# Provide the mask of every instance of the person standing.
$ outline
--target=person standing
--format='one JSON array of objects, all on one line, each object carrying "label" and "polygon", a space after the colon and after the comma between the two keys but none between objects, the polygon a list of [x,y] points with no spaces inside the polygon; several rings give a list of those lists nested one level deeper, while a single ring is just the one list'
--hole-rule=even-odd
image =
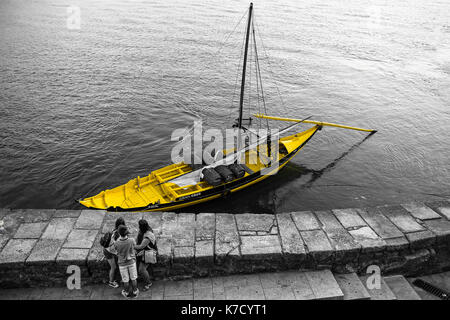
[{"label": "person standing", "polygon": [[109,274],[109,278],[108,285],[114,288],[118,288],[120,286],[115,279],[115,277],[117,266],[117,252],[113,245],[114,243],[119,237],[118,229],[120,225],[125,225],[125,220],[120,216],[115,222],[115,227],[112,231],[105,233],[101,240],[101,244],[103,247],[103,253],[110,267]]},{"label": "person standing", "polygon": [[137,270],[136,266],[135,243],[134,239],[128,237],[129,233],[128,228],[122,224],[118,229],[118,232],[120,236],[114,244],[114,246],[117,251],[119,270],[124,284],[124,288],[122,291],[122,295],[127,298],[136,298],[139,294],[139,290],[137,286]]},{"label": "person standing", "polygon": [[[137,252],[138,272],[139,276],[143,277],[144,283],[143,291],[148,291],[152,284],[148,270],[149,266],[153,276],[153,269],[151,268],[151,264],[156,262],[156,253],[157,251],[156,238],[151,227],[145,219],[142,219],[138,221],[139,231],[136,241],[136,245],[135,248]],[[146,261],[146,251],[153,251],[154,252],[149,252],[153,255],[154,259],[153,261]]]}]

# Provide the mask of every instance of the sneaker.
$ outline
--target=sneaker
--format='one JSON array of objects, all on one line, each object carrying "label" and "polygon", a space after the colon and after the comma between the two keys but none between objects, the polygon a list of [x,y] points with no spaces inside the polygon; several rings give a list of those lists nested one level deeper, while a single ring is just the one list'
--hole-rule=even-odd
[{"label": "sneaker", "polygon": [[118,288],[119,286],[119,284],[115,281],[110,281],[109,280],[108,285],[113,288]]},{"label": "sneaker", "polygon": [[123,296],[126,298],[129,298],[129,294],[124,290],[123,289],[121,293],[122,295]]},{"label": "sneaker", "polygon": [[143,291],[148,291],[152,285],[152,282],[149,283],[143,287]]},{"label": "sneaker", "polygon": [[139,295],[139,289],[137,289],[131,293],[133,294],[129,296],[132,298],[137,298]]}]

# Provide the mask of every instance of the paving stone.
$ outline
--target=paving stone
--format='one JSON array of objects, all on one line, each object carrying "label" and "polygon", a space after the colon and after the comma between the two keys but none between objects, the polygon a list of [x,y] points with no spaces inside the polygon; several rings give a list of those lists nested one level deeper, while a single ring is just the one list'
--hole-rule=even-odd
[{"label": "paving stone", "polygon": [[68,263],[78,263],[86,260],[88,255],[89,251],[88,249],[75,249],[69,248],[71,249],[62,248],[58,254],[56,260],[58,264],[63,263],[63,264]]},{"label": "paving stone", "polygon": [[23,222],[28,223],[41,222],[45,222],[50,220],[54,214],[56,210],[54,209],[20,209],[21,213],[23,217]]},{"label": "paving stone", "polygon": [[42,291],[40,298],[42,300],[61,300],[64,293],[65,288],[61,287],[51,287],[49,288],[43,288]]},{"label": "paving stone", "polygon": [[192,247],[175,247],[174,249],[174,253],[173,260],[174,258],[174,263],[188,263],[193,262],[194,258],[194,248]]},{"label": "paving stone", "polygon": [[385,246],[386,246],[386,242],[377,235],[370,227],[366,226],[367,227],[363,227],[353,230],[348,231],[352,236],[362,247],[362,252],[366,253],[367,252],[380,251],[384,250]]},{"label": "paving stone", "polygon": [[322,270],[318,271],[311,271],[305,272],[307,279],[316,299],[330,299],[339,300],[343,298],[343,293],[340,288],[333,275],[330,270]]},{"label": "paving stone", "polygon": [[344,295],[343,300],[365,300],[370,299],[370,294],[369,294],[359,278],[355,273],[349,273],[347,274],[335,274],[334,276],[338,284]]},{"label": "paving stone", "polygon": [[433,202],[427,202],[426,204],[435,211],[448,220],[450,220],[450,202],[446,201],[437,201]]},{"label": "paving stone", "polygon": [[81,214],[80,215],[77,220],[75,227],[81,229],[100,229],[101,226],[103,222],[105,215],[105,211],[103,210],[82,210]]},{"label": "paving stone", "polygon": [[193,294],[189,294],[187,295],[168,296],[166,296],[165,295],[164,300],[193,300]]},{"label": "paving stone", "polygon": [[331,211],[316,211],[315,214],[318,220],[319,220],[323,227],[323,229],[342,229],[343,227],[338,220],[333,214]]},{"label": "paving stone", "polygon": [[440,218],[440,215],[430,208],[423,203],[417,202],[411,202],[406,204],[402,204],[402,205],[410,214],[416,218],[423,220],[434,219]]},{"label": "paving stone", "polygon": [[0,263],[7,263],[24,262],[32,250],[36,243],[38,239],[10,239],[4,247],[0,254]]},{"label": "paving stone", "polygon": [[281,254],[281,247],[279,237],[275,235],[266,235],[264,236],[247,236],[241,238],[241,252],[243,256],[252,256],[269,255],[273,257],[273,255]]},{"label": "paving stone", "polygon": [[63,291],[62,300],[89,300],[92,293],[93,288],[90,286],[84,286],[80,289],[74,289],[72,290],[66,289]]},{"label": "paving stone", "polygon": [[213,283],[211,278],[210,277],[206,277],[204,278],[194,278],[193,281],[193,288],[196,289],[201,289],[205,288],[210,289],[212,290],[213,286]]},{"label": "paving stone", "polygon": [[409,283],[404,277],[400,275],[395,275],[397,276],[392,276],[384,277],[384,279],[386,283],[394,294],[396,296],[397,300],[421,300],[420,297],[414,290]]},{"label": "paving stone", "polygon": [[182,280],[180,281],[166,281],[165,284],[164,295],[167,296],[191,295],[193,294],[193,281],[191,280]]},{"label": "paving stone", "polygon": [[213,300],[224,300],[226,299],[224,291],[223,293],[214,293],[213,291]]},{"label": "paving stone", "polygon": [[103,300],[106,298],[104,297],[105,285],[103,284],[99,285],[93,285],[92,288],[90,298],[92,300]]},{"label": "paving stone", "polygon": [[56,210],[53,216],[53,218],[78,218],[80,215],[82,210],[63,210],[60,209]]},{"label": "paving stone", "polygon": [[268,214],[239,214],[235,216],[237,227],[239,231],[252,231],[261,232],[269,234],[275,222],[275,218],[274,215]]},{"label": "paving stone", "polygon": [[165,237],[170,238],[175,234],[177,233],[177,216],[175,213],[171,212],[163,212],[161,218],[161,224],[162,222],[161,231],[161,237]]},{"label": "paving stone", "polygon": [[359,251],[362,245],[357,242],[348,232],[348,231],[341,227],[342,228],[330,229],[324,229],[332,246],[334,247],[339,258],[348,257],[346,258],[356,259]]},{"label": "paving stone", "polygon": [[218,213],[220,214],[216,214],[216,228],[215,251],[215,255],[220,258],[229,255],[239,255],[239,243],[240,245],[239,237],[234,219],[234,215],[230,214],[222,214]]},{"label": "paving stone", "polygon": [[299,231],[304,231],[320,229],[320,225],[317,220],[313,213],[310,211],[303,211],[299,212],[295,212],[291,213],[292,218],[297,227]]},{"label": "paving stone", "polygon": [[[30,295],[30,289],[28,288],[15,288],[13,289],[6,289],[0,290],[0,301],[7,300],[28,300]],[[6,304],[5,302],[2,303]]]},{"label": "paving stone", "polygon": [[[261,280],[258,274],[250,274],[246,275],[240,274],[235,274],[237,275],[232,275],[221,277],[221,286],[222,284],[223,288],[234,287],[257,286],[261,285]],[[213,282],[213,287],[215,293],[219,290],[214,289],[215,283]],[[213,277],[213,281],[216,280]]]},{"label": "paving stone", "polygon": [[28,263],[33,263],[51,261],[55,261],[58,253],[63,244],[64,240],[46,239],[40,239],[36,244],[30,254],[26,261]]},{"label": "paving stone", "polygon": [[151,288],[151,294],[152,300],[163,300],[164,296],[165,285],[164,282],[166,281],[156,281],[158,282],[154,282]]},{"label": "paving stone", "polygon": [[447,220],[443,218],[439,219],[427,220],[424,222],[428,229],[430,230],[438,236],[438,242],[443,242],[448,241],[448,240],[450,236],[450,221]]},{"label": "paving stone", "polygon": [[262,290],[264,291],[264,295],[267,300],[296,300],[293,290],[290,286],[276,286],[274,287],[269,288]]},{"label": "paving stone", "polygon": [[397,300],[396,296],[395,295],[391,290],[384,280],[383,277],[380,277],[379,287],[374,287],[374,282],[370,279],[368,278],[372,275],[365,275],[360,277],[361,281],[366,288],[371,297],[371,300]]},{"label": "paving stone", "polygon": [[410,246],[409,241],[405,238],[407,237],[399,237],[397,238],[393,238],[385,239],[387,252],[388,251],[399,251],[408,250]]},{"label": "paving stone", "polygon": [[63,246],[65,248],[77,248],[90,249],[93,245],[93,243],[97,235],[98,231],[99,230],[87,230],[73,229],[70,234],[69,234],[67,239]]},{"label": "paving stone", "polygon": [[212,300],[213,298],[213,293],[212,288],[207,288],[195,289],[194,287],[193,299],[196,300]]},{"label": "paving stone", "polygon": [[309,252],[328,252],[332,253],[333,249],[326,235],[323,230],[312,230],[310,231],[302,231],[300,232]]},{"label": "paving stone", "polygon": [[251,286],[239,287],[226,287],[225,290],[225,294],[226,300],[265,300],[264,292],[261,286],[255,285]]},{"label": "paving stone", "polygon": [[390,206],[380,207],[380,208],[384,215],[402,231],[406,233],[421,231],[425,230],[409,213],[406,209],[399,205],[394,206]]},{"label": "paving stone", "polygon": [[403,234],[391,221],[382,214],[380,207],[373,208],[367,208],[366,210],[362,209],[356,209],[360,215],[366,222],[380,237],[384,239],[401,237]]},{"label": "paving stone", "polygon": [[313,291],[311,288],[305,273],[301,272],[297,274],[297,280],[291,284],[294,294],[296,300],[310,300],[315,299],[315,296]]},{"label": "paving stone", "polygon": [[160,238],[157,242],[158,248],[158,262],[164,265],[171,263],[172,258],[173,254],[172,243],[171,239],[164,238]]},{"label": "paving stone", "polygon": [[214,260],[214,244],[213,240],[205,240],[201,241],[196,241],[195,246],[195,257],[197,261],[201,261],[208,262],[212,264],[213,264]]},{"label": "paving stone", "polygon": [[303,241],[289,213],[285,213],[276,215],[279,232],[281,239],[282,250],[284,254],[290,254],[294,255],[305,254],[306,252]]},{"label": "paving stone", "polygon": [[350,209],[333,209],[332,211],[333,213],[338,219],[343,226],[348,229],[353,228],[365,226],[367,225],[364,220],[360,217],[356,209],[348,208]]},{"label": "paving stone", "polygon": [[215,214],[213,213],[199,213],[196,217],[196,239],[199,240],[213,240],[215,236]]},{"label": "paving stone", "polygon": [[262,286],[265,289],[275,287],[285,287],[290,286],[302,292],[304,296],[310,297],[314,297],[310,288],[304,272],[294,271],[282,271],[284,272],[268,273],[263,273],[259,274],[259,278]]},{"label": "paving stone", "polygon": [[413,249],[425,248],[429,248],[430,247],[436,243],[436,235],[431,232],[431,231],[427,230],[426,231],[422,231],[413,233],[409,233],[405,235],[410,243],[410,247]]},{"label": "paving stone", "polygon": [[175,246],[195,246],[195,214],[185,213],[180,213],[177,217],[177,231],[172,234],[175,240]]},{"label": "paving stone", "polygon": [[339,255],[344,254],[353,258],[357,258],[357,253],[361,247],[353,238],[343,227],[339,222],[335,216],[329,211],[320,211],[316,212],[316,216],[323,225],[323,229],[327,235],[332,245],[336,250]]},{"label": "paving stone", "polygon": [[72,229],[77,219],[73,218],[53,218],[49,223],[45,231],[42,236],[43,239],[57,239],[62,240],[66,239],[68,235]]},{"label": "paving stone", "polygon": [[210,280],[212,281],[213,290],[213,294],[224,294],[224,277],[214,277]]},{"label": "paving stone", "polygon": [[24,223],[20,225],[15,235],[14,236],[15,239],[20,239],[18,238],[25,239],[36,239],[41,237],[43,231],[47,225],[47,222],[37,222],[35,223]]}]

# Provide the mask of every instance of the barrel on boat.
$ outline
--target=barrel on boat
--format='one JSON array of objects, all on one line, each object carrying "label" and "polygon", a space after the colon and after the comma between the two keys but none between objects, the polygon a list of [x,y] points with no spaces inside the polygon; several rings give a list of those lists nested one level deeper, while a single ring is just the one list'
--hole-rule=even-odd
[{"label": "barrel on boat", "polygon": [[233,180],[234,179],[234,175],[233,173],[227,166],[223,165],[220,165],[214,168],[216,172],[220,175],[225,182],[229,182]]},{"label": "barrel on boat", "polygon": [[202,171],[203,177],[203,179],[207,182],[212,186],[217,186],[221,184],[222,183],[222,179],[219,173],[215,170],[212,168],[206,168]]},{"label": "barrel on boat", "polygon": [[235,163],[237,164],[232,164],[227,167],[231,170],[231,171],[235,177],[236,178],[242,178],[245,174],[245,170],[242,165]]}]

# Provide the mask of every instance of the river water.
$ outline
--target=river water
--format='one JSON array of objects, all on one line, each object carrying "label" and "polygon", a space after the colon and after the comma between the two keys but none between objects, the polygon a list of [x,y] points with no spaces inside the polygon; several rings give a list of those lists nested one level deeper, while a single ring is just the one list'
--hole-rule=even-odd
[{"label": "river water", "polygon": [[[245,19],[231,32],[248,7],[247,1],[167,0],[163,1],[85,0],[2,0],[0,4],[0,207],[21,208],[81,208],[74,200],[126,182],[169,163],[172,144],[170,137],[172,131],[201,119],[204,125],[221,128],[232,123],[237,116],[237,107],[233,97]],[[309,116],[313,119],[375,129],[379,132],[367,138],[364,133],[327,127],[320,131],[280,173],[225,200],[219,200],[193,208],[188,211],[233,212],[282,212],[300,210],[367,206],[416,200],[432,201],[450,197],[450,2],[446,0],[416,1],[412,0],[284,1],[254,1],[256,26],[261,38],[261,66],[268,114],[299,118]],[[80,30],[67,22],[74,16],[66,10],[70,5],[80,8]]]}]

